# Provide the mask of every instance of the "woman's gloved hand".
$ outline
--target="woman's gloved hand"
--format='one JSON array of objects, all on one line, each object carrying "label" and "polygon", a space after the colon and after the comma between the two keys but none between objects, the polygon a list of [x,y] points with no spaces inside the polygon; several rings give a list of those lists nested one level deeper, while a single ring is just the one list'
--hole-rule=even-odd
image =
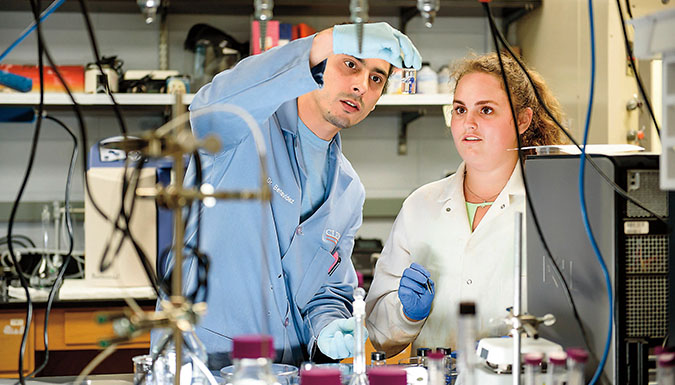
[{"label": "woman's gloved hand", "polygon": [[404,314],[409,318],[416,321],[426,318],[430,314],[431,306],[435,293],[435,286],[433,280],[430,279],[430,273],[422,266],[416,263],[412,263],[410,267],[405,269],[401,278],[398,292],[398,296],[403,307]]},{"label": "woman's gloved hand", "polygon": [[[354,353],[354,339],[355,319],[352,317],[348,319],[336,319],[323,328],[319,334],[317,341],[318,346],[322,353],[333,359],[342,359],[352,357]],[[364,344],[367,337],[367,332],[364,327]]]},{"label": "woman's gloved hand", "polygon": [[408,37],[385,22],[377,23],[363,23],[363,40],[362,51],[359,53],[357,34],[357,24],[337,25],[333,27],[333,53],[338,54],[344,54],[364,59],[369,58],[376,58],[386,60],[394,66],[400,68],[409,68],[420,69],[422,60],[419,52]]}]

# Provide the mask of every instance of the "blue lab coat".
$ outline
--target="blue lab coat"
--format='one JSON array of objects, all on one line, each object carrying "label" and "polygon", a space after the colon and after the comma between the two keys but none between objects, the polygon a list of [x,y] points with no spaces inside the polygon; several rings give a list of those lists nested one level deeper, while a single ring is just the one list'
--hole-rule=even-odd
[{"label": "blue lab coat", "polygon": [[[259,162],[251,132],[243,120],[229,113],[216,112],[196,117],[198,111],[209,106],[227,103],[239,106],[248,111],[261,127],[267,152],[267,184],[272,196],[269,202],[220,201],[213,207],[202,210],[201,248],[209,255],[211,263],[208,275],[208,311],[195,330],[209,353],[209,366],[214,370],[229,363],[230,338],[238,335],[266,333],[273,336],[278,362],[297,364],[308,359],[322,328],[335,319],[350,317],[357,279],[351,260],[355,234],[362,222],[362,208],[365,197],[364,187],[351,165],[342,153],[339,133],[332,140],[329,147],[329,178],[325,202],[307,219],[300,224],[302,192],[307,176],[299,144],[297,98],[322,86],[323,64],[310,70],[309,55],[313,37],[309,37],[243,60],[233,69],[220,73],[197,93],[190,107],[192,131],[199,138],[214,134],[222,143],[222,150],[216,154],[201,153],[204,181],[218,190],[257,189],[260,183]],[[186,244],[195,243],[195,215],[186,230]],[[194,285],[195,267],[193,263],[187,268],[186,283]],[[186,183],[190,184],[195,175],[195,164],[191,162],[186,175]]]}]

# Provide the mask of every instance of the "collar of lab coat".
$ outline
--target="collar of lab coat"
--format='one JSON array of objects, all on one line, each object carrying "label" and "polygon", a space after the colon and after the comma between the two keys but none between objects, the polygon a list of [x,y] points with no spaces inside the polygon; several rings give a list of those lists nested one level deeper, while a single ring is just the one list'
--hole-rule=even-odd
[{"label": "collar of lab coat", "polygon": [[[280,126],[283,131],[289,133],[296,139],[298,135],[298,118],[297,97],[296,99],[290,100],[281,105],[276,115]],[[341,153],[341,137],[339,131],[333,138],[331,142],[331,146],[337,146],[336,150]]]},{"label": "collar of lab coat", "polygon": [[[463,190],[464,176],[466,165],[462,162],[454,175],[451,177],[439,196],[439,202],[444,202],[451,201],[453,206],[465,205],[465,199]],[[520,167],[520,161],[518,161],[507,183],[492,205],[500,207],[504,204],[504,208],[509,206],[513,196],[524,195],[525,193]]]}]

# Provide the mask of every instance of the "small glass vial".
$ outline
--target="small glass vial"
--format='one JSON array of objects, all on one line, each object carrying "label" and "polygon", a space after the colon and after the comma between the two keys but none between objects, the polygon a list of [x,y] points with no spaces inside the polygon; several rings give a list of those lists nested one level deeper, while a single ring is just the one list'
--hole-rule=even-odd
[{"label": "small glass vial", "polygon": [[549,353],[548,358],[548,364],[545,385],[565,385],[567,381],[567,369],[566,365],[567,355],[566,353],[561,351],[562,352],[553,352]]},{"label": "small glass vial", "polygon": [[585,377],[584,370],[585,364],[588,359],[588,355],[587,351],[581,348],[571,348],[567,350],[568,362],[568,372],[567,385],[585,385]]},{"label": "small glass vial", "polygon": [[529,353],[524,355],[523,359],[525,364],[524,369],[524,385],[538,385],[542,382],[540,381],[541,373],[541,366],[543,355],[539,353]]},{"label": "small glass vial", "polygon": [[422,366],[427,367],[427,359],[428,355],[431,351],[431,348],[422,347],[421,348],[417,348],[417,354],[418,364]]},{"label": "small glass vial", "polygon": [[300,385],[341,385],[341,381],[340,372],[338,369],[324,369],[316,368],[314,369],[301,371],[300,378]]},{"label": "small glass vial", "polygon": [[675,353],[665,351],[657,356],[657,385],[675,385]]},{"label": "small glass vial", "polygon": [[475,351],[476,333],[476,306],[474,302],[461,302],[459,305],[458,330],[458,352],[459,350],[457,365],[458,377],[458,381],[465,385],[475,385],[475,369],[476,355]]},{"label": "small glass vial", "polygon": [[382,366],[386,365],[386,353],[381,351],[371,352],[371,367],[375,367]]},{"label": "small glass vial", "polygon": [[443,353],[437,352],[431,352],[427,355],[427,359],[429,379],[428,385],[445,385],[446,383],[445,367],[444,362],[445,357]]},{"label": "small glass vial", "polygon": [[416,82],[417,84],[416,75],[416,69],[406,69],[408,68],[402,70],[401,87],[401,94],[416,94]]},{"label": "small glass vial", "polygon": [[277,379],[272,370],[271,365],[275,355],[275,351],[272,337],[264,335],[251,335],[249,336],[241,336],[233,338],[233,349],[232,353],[234,368],[234,372],[232,378],[232,385],[278,385]]},{"label": "small glass vial", "polygon": [[407,385],[407,374],[405,370],[396,367],[390,366],[385,367],[381,367],[373,368],[368,372],[368,378],[370,385]]}]

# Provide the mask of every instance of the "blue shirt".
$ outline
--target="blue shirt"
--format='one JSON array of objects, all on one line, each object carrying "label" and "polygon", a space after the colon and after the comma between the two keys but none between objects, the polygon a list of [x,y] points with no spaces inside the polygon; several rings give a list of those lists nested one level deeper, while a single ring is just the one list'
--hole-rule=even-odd
[{"label": "blue shirt", "polygon": [[301,205],[302,209],[301,219],[303,220],[309,217],[324,202],[327,183],[329,176],[329,169],[327,159],[330,142],[320,138],[304,124],[300,118],[298,120],[298,133],[300,140],[301,153],[304,166],[307,172],[307,179],[303,188],[302,201]]},{"label": "blue shirt", "polygon": [[[245,109],[260,126],[267,151],[266,163],[268,174],[266,182],[272,196],[270,202],[221,200],[213,208],[202,208],[200,246],[209,256],[207,312],[195,330],[209,353],[209,366],[214,370],[228,364],[232,344],[230,338],[238,335],[267,333],[273,336],[278,361],[297,365],[308,358],[320,331],[333,320],[350,317],[354,291],[357,281],[351,258],[355,234],[361,224],[365,191],[356,173],[342,153],[339,133],[330,141],[327,152],[328,178],[325,200],[309,218],[301,222],[301,199],[308,175],[301,159],[302,148],[299,144],[297,98],[322,86],[322,68],[313,72],[308,63],[313,37],[308,37],[245,59],[229,70],[220,73],[197,93],[190,107],[192,130],[199,139],[213,134],[222,142],[222,149],[216,155],[201,151],[203,182],[213,185],[218,190],[256,189],[260,187],[260,164],[251,132],[242,119],[228,112],[215,110],[207,114],[199,115],[201,109],[228,103]],[[196,243],[196,216],[192,215],[186,230],[186,244]],[[195,285],[196,264],[185,265],[186,290]],[[196,167],[191,161],[186,176],[186,185],[194,181]],[[160,270],[165,269],[173,262],[169,259],[160,262]]]}]

